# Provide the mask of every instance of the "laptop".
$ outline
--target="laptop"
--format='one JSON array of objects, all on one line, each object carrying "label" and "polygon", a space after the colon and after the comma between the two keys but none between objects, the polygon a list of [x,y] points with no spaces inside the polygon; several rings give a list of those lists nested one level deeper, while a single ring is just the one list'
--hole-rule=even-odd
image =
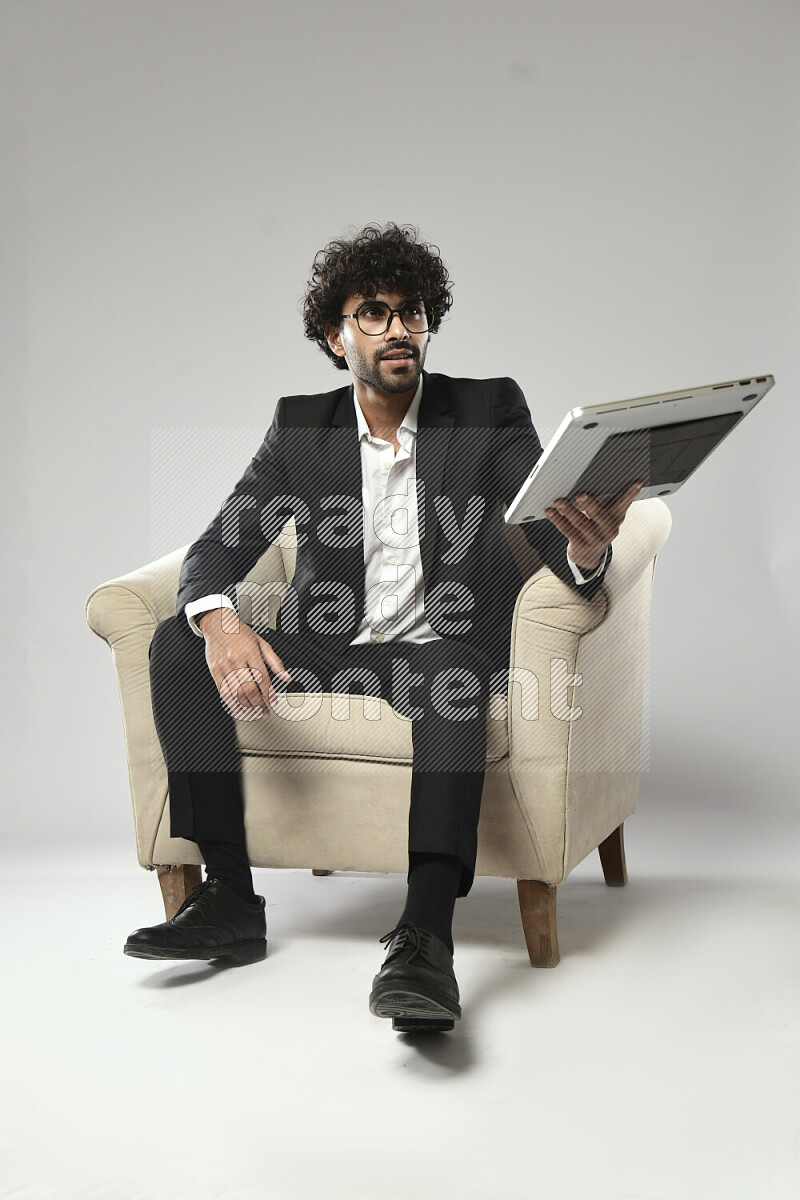
[{"label": "laptop", "polygon": [[572,499],[583,491],[601,500],[609,500],[640,478],[644,482],[637,499],[674,494],[712,452],[754,408],[775,383],[770,374],[693,388],[572,409],[565,417],[506,512],[504,521],[513,524],[546,519],[545,510],[561,497]]}]

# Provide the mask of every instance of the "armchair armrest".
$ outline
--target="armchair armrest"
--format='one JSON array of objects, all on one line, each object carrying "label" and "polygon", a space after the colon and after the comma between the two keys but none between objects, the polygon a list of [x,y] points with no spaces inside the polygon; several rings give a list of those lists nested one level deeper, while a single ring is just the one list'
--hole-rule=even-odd
[{"label": "armchair armrest", "polygon": [[[92,631],[109,644],[115,669],[124,730],[138,858],[141,865],[152,869],[155,840],[167,796],[167,771],[154,723],[150,691],[149,649],[157,624],[175,614],[180,572],[188,545],[122,576],[99,585],[89,594],[85,603],[85,617]],[[283,578],[285,559],[277,542],[271,544],[248,575],[248,579]],[[184,841],[181,861],[198,861],[196,847]],[[244,580],[240,594],[247,594],[247,584]]]},{"label": "armchair armrest", "polygon": [[655,561],[671,530],[672,522],[670,510],[661,499],[653,498],[635,502],[629,509],[617,538],[614,542],[612,560],[603,583],[610,607],[616,606],[639,583],[645,573],[649,573],[651,586]]},{"label": "armchair armrest", "polygon": [[151,868],[155,837],[167,797],[167,773],[153,719],[149,678],[149,648],[156,626],[174,613],[181,565],[187,550],[186,546],[145,566],[96,587],[85,601],[85,617],[92,631],[107,642],[111,650],[122,714],[138,859],[141,865]]},{"label": "armchair armrest", "polygon": [[118,639],[130,633],[139,625],[147,625],[151,634],[161,621],[174,614],[181,566],[189,547],[187,545],[125,575],[98,585],[89,595],[85,603],[85,615],[89,626],[96,635],[107,641],[112,648]]},{"label": "armchair armrest", "polygon": [[656,555],[665,542],[672,524],[668,507],[656,498],[632,504],[614,544],[613,558],[599,591],[587,601],[545,567],[525,582],[518,596],[512,625],[508,705],[510,774],[520,808],[535,844],[543,882],[556,884],[634,810],[642,761],[642,723],[651,588]]}]

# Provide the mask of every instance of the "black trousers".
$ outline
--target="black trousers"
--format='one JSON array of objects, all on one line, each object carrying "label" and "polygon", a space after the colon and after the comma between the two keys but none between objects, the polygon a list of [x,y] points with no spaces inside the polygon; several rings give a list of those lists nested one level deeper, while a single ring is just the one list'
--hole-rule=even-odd
[{"label": "black trousers", "polygon": [[[488,695],[492,668],[488,658],[477,648],[447,638],[420,644],[399,640],[342,647],[321,635],[287,633],[259,627],[255,629],[273,648],[292,677],[291,683],[273,676],[275,692],[344,692],[379,696],[412,721],[413,752],[408,831],[409,852],[445,853],[459,858],[463,867],[459,895],[467,895],[473,882],[477,848],[477,831],[485,768]],[[236,719],[222,700],[206,660],[204,639],[193,633],[184,614],[163,620],[157,627],[150,648],[150,683],[155,724],[168,772],[172,836],[198,841],[244,841],[240,751],[236,737]],[[266,666],[261,686],[266,692],[269,682]],[[273,711],[261,719],[281,720]]]}]

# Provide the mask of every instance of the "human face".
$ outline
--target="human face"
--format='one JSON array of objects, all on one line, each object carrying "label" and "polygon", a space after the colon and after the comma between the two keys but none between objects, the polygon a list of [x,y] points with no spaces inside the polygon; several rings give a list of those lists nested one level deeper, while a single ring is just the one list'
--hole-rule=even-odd
[{"label": "human face", "polygon": [[[339,331],[332,331],[329,342],[334,352],[344,357],[352,374],[364,384],[382,392],[394,394],[412,391],[416,388],[425,360],[430,333],[412,334],[404,327],[399,314],[395,312],[386,331],[379,335],[364,334],[353,317],[342,319]],[[398,309],[405,300],[415,298],[401,294],[378,291],[375,297],[366,298],[358,294],[349,295],[342,307],[342,313],[353,313],[367,299],[383,301],[392,309]]]}]

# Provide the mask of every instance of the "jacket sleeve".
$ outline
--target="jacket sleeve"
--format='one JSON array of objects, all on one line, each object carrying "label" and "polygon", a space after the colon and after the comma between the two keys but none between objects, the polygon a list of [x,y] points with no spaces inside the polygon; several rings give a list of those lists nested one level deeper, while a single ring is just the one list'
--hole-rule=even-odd
[{"label": "jacket sleeve", "polygon": [[[509,507],[544,450],[533,425],[528,405],[519,386],[509,378],[495,380],[490,400],[495,485],[503,501]],[[548,519],[520,524],[525,536],[542,560],[557,576],[584,596],[591,598],[601,585],[612,558],[612,546],[608,548],[602,572],[582,585],[577,582],[567,560],[568,539]]]},{"label": "jacket sleeve", "polygon": [[261,446],[237,484],[207,528],[187,551],[180,573],[176,610],[179,616],[189,602],[211,594],[236,595],[235,585],[242,580],[279,534],[292,512],[282,452],[282,437],[285,419],[284,398],[278,400],[272,424]]}]

